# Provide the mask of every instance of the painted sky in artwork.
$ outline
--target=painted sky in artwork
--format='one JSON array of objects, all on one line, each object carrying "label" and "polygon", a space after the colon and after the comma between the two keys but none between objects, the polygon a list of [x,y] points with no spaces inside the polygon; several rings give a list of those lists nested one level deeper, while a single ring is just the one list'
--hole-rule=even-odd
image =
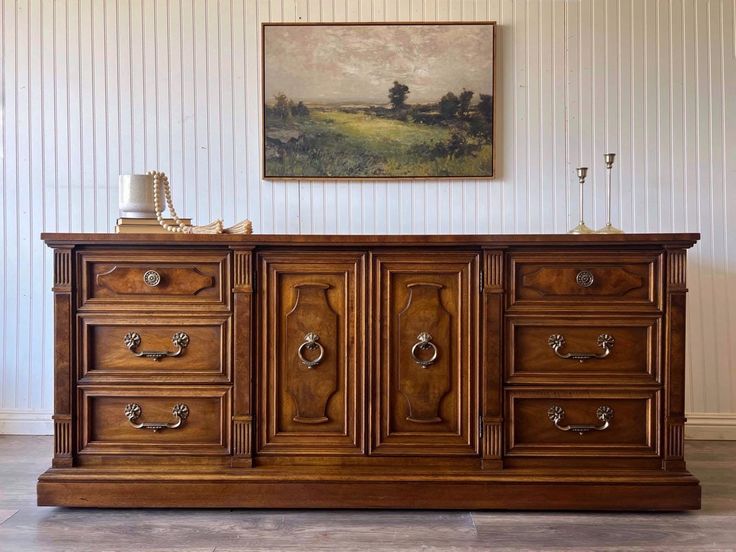
[{"label": "painted sky in artwork", "polygon": [[480,93],[492,94],[492,25],[419,25],[295,26],[266,26],[264,30],[265,76],[264,88],[266,101],[270,103],[276,94],[283,93],[293,100],[309,103],[357,103],[384,104],[388,102],[387,94],[395,79],[410,87],[407,104],[436,102],[449,91],[459,92],[464,88],[475,92],[474,102]]}]

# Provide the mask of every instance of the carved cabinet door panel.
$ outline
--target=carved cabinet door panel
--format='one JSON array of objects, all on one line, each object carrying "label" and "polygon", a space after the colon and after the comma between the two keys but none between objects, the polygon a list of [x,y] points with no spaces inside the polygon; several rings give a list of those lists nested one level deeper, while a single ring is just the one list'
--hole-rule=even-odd
[{"label": "carved cabinet door panel", "polygon": [[477,351],[474,345],[477,328],[478,296],[478,255],[471,252],[435,252],[431,253],[401,252],[374,255],[375,315],[374,367],[373,374],[374,412],[372,432],[372,454],[440,455],[477,455],[477,426],[476,387]]},{"label": "carved cabinet door panel", "polygon": [[261,334],[260,342],[259,399],[259,453],[312,455],[363,454],[363,346],[364,320],[362,315],[364,266],[364,253],[332,252],[270,252],[261,254],[259,279],[262,283],[259,293]]}]

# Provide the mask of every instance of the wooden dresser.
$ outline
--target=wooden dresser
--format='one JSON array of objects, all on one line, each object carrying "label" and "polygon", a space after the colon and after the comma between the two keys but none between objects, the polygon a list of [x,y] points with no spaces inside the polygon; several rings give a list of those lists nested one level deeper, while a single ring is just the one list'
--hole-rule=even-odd
[{"label": "wooden dresser", "polygon": [[55,443],[53,466],[38,479],[39,505],[101,507],[415,508],[514,509],[678,510],[700,508],[700,483],[686,471],[683,453],[685,350],[686,250],[698,240],[698,234],[435,236],[211,236],[104,234],[43,234],[43,238],[54,251]]}]

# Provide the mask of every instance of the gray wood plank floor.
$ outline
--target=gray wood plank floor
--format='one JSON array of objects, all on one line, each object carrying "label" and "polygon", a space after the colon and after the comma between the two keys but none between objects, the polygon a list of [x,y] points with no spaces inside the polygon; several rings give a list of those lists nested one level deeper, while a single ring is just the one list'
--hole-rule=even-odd
[{"label": "gray wood plank floor", "polygon": [[689,468],[703,483],[703,511],[661,514],[633,513],[612,514],[422,511],[133,510],[39,508],[35,506],[35,484],[37,476],[50,465],[51,437],[0,436],[0,552],[93,551],[198,551],[217,552],[253,550],[342,551],[489,550],[664,551],[736,551],[736,442],[687,442],[686,453]]}]

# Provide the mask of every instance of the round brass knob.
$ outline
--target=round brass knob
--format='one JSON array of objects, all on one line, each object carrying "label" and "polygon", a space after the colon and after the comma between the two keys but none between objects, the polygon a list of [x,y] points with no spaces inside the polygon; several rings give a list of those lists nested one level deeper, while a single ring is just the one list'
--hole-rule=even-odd
[{"label": "round brass knob", "polygon": [[590,287],[594,282],[594,276],[590,271],[584,270],[579,272],[576,276],[576,282],[579,286],[584,287]]},{"label": "round brass knob", "polygon": [[144,273],[143,278],[145,284],[150,287],[156,287],[161,281],[161,276],[157,271],[153,270],[149,270]]}]

